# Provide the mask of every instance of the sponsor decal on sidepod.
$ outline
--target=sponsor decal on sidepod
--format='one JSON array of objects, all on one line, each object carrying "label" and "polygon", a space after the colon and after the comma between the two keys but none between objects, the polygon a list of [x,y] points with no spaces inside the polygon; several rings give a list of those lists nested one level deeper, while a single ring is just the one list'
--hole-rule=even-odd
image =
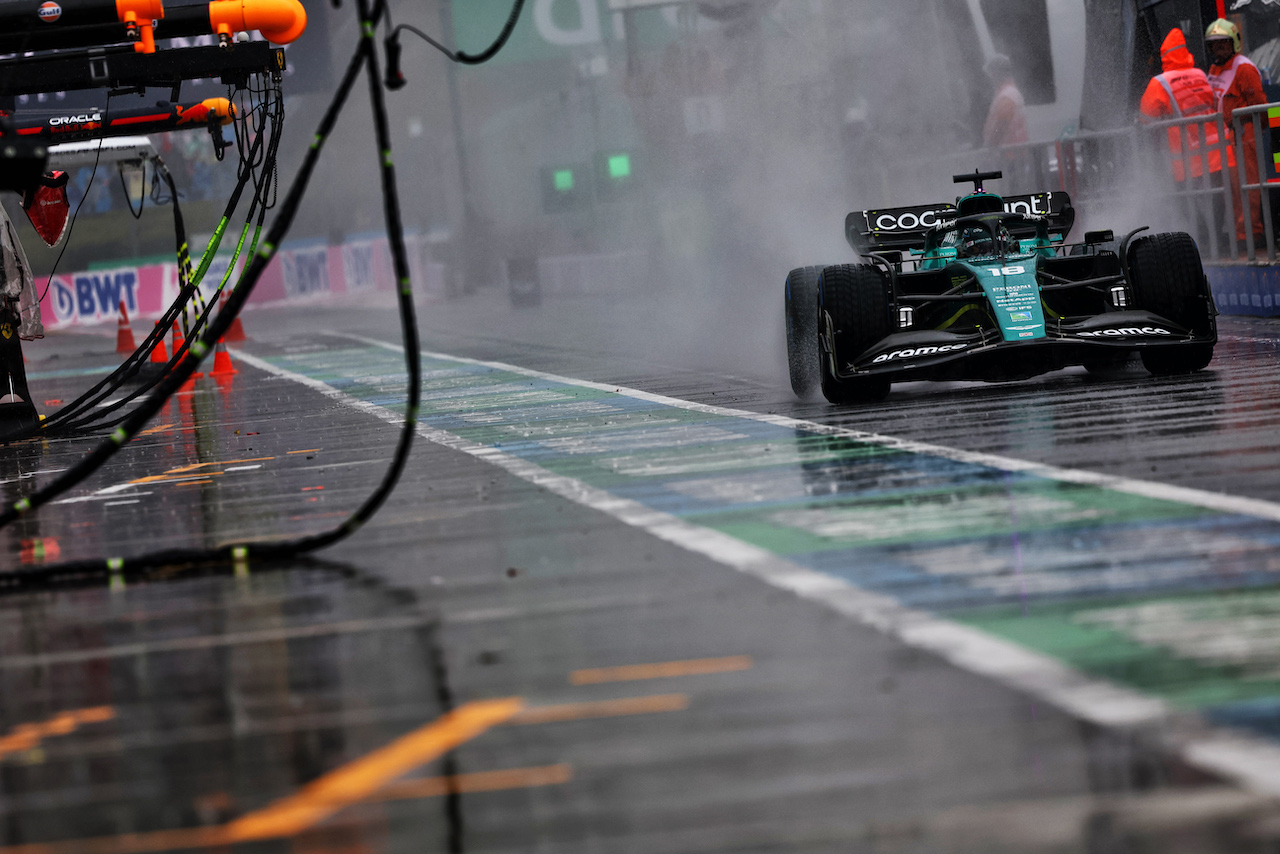
[{"label": "sponsor decal on sidepod", "polygon": [[1166,336],[1174,334],[1169,330],[1156,327],[1147,326],[1145,327],[1125,327],[1092,331],[1080,332],[1077,337],[1088,337],[1092,338],[1105,337],[1159,336]]},{"label": "sponsor decal on sidepod", "polygon": [[871,361],[875,363],[881,363],[901,358],[912,358],[956,351],[967,348],[968,344],[964,343],[934,346],[930,345],[904,349],[878,355]]}]

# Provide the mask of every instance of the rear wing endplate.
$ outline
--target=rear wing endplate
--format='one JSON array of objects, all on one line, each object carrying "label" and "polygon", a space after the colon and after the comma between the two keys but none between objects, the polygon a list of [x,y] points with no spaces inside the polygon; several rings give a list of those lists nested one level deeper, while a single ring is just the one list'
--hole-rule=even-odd
[{"label": "rear wing endplate", "polygon": [[[861,255],[884,251],[923,249],[927,232],[932,228],[958,216],[957,206],[947,203],[931,205],[850,212],[846,219],[845,230],[848,243]],[[1060,191],[1005,197],[1004,206],[1006,212],[1046,218],[1051,239],[1064,242],[1074,223],[1075,213],[1068,194]],[[1008,225],[1015,237],[1024,239],[1035,236],[1035,222],[1021,224],[1011,221]]]}]

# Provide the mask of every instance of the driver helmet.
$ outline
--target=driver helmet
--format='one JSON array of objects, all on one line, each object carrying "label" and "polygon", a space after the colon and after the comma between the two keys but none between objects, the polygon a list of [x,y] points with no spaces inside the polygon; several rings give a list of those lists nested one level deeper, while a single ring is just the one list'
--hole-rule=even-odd
[{"label": "driver helmet", "polygon": [[1207,29],[1205,37],[1206,42],[1230,39],[1233,45],[1234,53],[1240,53],[1242,49],[1242,42],[1240,30],[1235,24],[1228,20],[1220,18],[1212,22]]},{"label": "driver helmet", "polygon": [[1012,237],[1005,225],[1000,225],[996,230],[994,239],[991,232],[984,228],[976,227],[967,228],[960,237],[957,253],[957,257],[964,258],[987,256],[992,256],[1005,253],[1013,243]]}]

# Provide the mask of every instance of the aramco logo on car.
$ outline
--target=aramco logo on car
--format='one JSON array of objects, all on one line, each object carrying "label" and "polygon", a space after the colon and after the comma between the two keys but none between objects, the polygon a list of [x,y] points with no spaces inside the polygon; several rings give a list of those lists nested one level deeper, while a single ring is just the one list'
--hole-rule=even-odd
[{"label": "aramco logo on car", "polygon": [[929,345],[893,351],[889,353],[883,353],[872,359],[873,363],[880,363],[900,358],[911,358],[934,355],[966,349],[969,344],[963,343],[935,346]]},{"label": "aramco logo on car", "polygon": [[1168,336],[1174,334],[1169,330],[1157,327],[1146,326],[1144,327],[1126,327],[1080,332],[1079,337],[1097,338],[1103,337],[1163,336]]}]

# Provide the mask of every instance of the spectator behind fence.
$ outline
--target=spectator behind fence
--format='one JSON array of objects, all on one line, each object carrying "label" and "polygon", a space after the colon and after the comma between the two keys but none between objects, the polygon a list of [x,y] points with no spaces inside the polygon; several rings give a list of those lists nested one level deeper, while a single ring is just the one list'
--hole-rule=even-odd
[{"label": "spectator behind fence", "polygon": [[[1012,63],[1006,55],[996,54],[991,57],[984,66],[984,71],[996,89],[984,126],[983,137],[984,145],[989,148],[1000,148],[1008,146],[1025,146],[1029,141],[1029,136],[1024,98],[1015,82]],[[1002,169],[1007,179],[1012,179],[1012,186],[1022,185],[1029,169],[1028,152],[1025,148],[1009,150],[1002,152]]]},{"label": "spectator behind fence", "polygon": [[[1267,103],[1260,74],[1255,64],[1241,53],[1242,41],[1239,29],[1229,21],[1218,18],[1206,30],[1206,45],[1212,61],[1208,76],[1216,101],[1216,108],[1222,112],[1231,145],[1228,150],[1228,162],[1232,200],[1236,223],[1236,239],[1243,243],[1246,239],[1244,212],[1240,188],[1240,174],[1236,167],[1235,142],[1232,124],[1235,110]],[[1241,140],[1243,150],[1245,183],[1259,184],[1259,173],[1252,117],[1243,120]],[[1264,245],[1265,237],[1260,191],[1254,190],[1248,193],[1252,229],[1255,246]]]}]

